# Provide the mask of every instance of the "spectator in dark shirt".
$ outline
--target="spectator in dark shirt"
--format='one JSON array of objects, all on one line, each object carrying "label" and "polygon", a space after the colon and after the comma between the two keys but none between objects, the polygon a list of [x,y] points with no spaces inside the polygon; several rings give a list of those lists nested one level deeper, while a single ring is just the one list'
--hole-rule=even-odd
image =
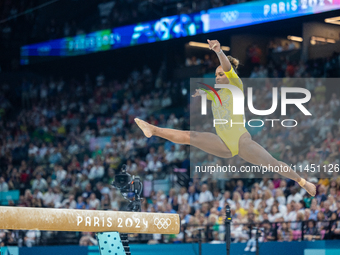
[{"label": "spectator in dark shirt", "polygon": [[317,228],[316,226],[316,222],[313,220],[309,220],[307,224],[307,227],[304,233],[304,239],[309,241],[317,239],[320,239],[320,233]]},{"label": "spectator in dark shirt", "polygon": [[264,220],[262,224],[262,225],[264,229],[265,242],[266,241],[274,241],[275,239],[275,233],[273,228],[269,221],[270,220]]},{"label": "spectator in dark shirt", "polygon": [[335,233],[334,232],[337,227],[338,223],[337,222],[337,216],[336,212],[333,212],[331,217],[328,229],[326,229],[325,239],[333,239],[335,237]]},{"label": "spectator in dark shirt", "polygon": [[244,188],[244,184],[242,180],[238,180],[235,189],[234,187],[234,191],[238,191],[243,198],[244,191],[245,192],[247,191],[245,187]]},{"label": "spectator in dark shirt", "polygon": [[325,187],[322,185],[320,185],[318,189],[318,194],[315,198],[317,199],[318,204],[327,200],[326,191]]},{"label": "spectator in dark shirt", "polygon": [[190,186],[188,192],[189,196],[188,197],[188,204],[192,207],[194,207],[198,205],[199,194],[196,191],[194,186]]},{"label": "spectator in dark shirt", "polygon": [[325,211],[324,210],[325,220],[330,220],[332,213],[332,211],[330,209],[330,205],[329,201],[325,201],[324,203],[324,207]]}]

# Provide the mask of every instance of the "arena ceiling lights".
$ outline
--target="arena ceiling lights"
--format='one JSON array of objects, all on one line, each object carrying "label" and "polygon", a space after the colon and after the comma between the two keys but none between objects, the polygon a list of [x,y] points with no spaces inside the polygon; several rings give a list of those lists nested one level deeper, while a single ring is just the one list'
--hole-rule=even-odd
[{"label": "arena ceiling lights", "polygon": [[287,35],[287,39],[293,41],[302,42],[303,40],[303,38],[302,37],[294,36],[289,35],[288,37]]},{"label": "arena ceiling lights", "polygon": [[336,17],[334,17],[325,19],[325,23],[329,23],[337,25],[340,25],[340,16]]},{"label": "arena ceiling lights", "polygon": [[310,42],[313,46],[314,45],[318,42],[321,43],[336,43],[336,40],[334,39],[327,38],[316,36],[312,36]]}]

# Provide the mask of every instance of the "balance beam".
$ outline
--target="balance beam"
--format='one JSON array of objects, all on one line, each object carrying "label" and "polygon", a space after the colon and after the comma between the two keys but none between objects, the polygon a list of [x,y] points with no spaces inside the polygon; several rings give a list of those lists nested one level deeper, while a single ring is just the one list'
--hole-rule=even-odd
[{"label": "balance beam", "polygon": [[46,208],[12,207],[0,206],[0,229],[21,230],[34,230],[57,231],[96,232],[111,232],[116,231],[122,233],[137,233],[160,234],[178,234],[180,229],[180,220],[178,214],[156,213],[132,212],[105,211],[95,210],[54,209]]}]

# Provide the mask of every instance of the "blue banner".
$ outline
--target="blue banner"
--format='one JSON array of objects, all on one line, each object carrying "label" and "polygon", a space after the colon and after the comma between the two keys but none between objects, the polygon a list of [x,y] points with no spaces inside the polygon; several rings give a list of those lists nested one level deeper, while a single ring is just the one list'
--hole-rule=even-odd
[{"label": "blue banner", "polygon": [[269,1],[253,1],[238,5],[232,5],[208,10],[209,20],[209,32],[238,27],[262,23],[279,20],[297,17],[306,15],[319,13],[333,10],[340,9],[340,0],[296,0],[276,1],[271,0]]},{"label": "blue banner", "polygon": [[8,203],[11,199],[14,203],[17,203],[19,201],[19,197],[20,193],[19,190],[11,190],[7,192],[0,192],[0,204],[3,205],[8,205]]},{"label": "blue banner", "polygon": [[[337,240],[330,240],[326,241],[303,241],[299,242],[295,241],[291,242],[272,242],[260,243],[260,254],[272,254],[275,249],[275,255],[287,255],[287,249],[289,249],[289,255],[299,255],[303,254],[308,255],[321,255],[319,254],[332,255],[339,254],[340,250],[340,242]],[[81,246],[72,245],[68,246],[56,246],[34,247],[29,248],[27,247],[1,247],[2,255],[43,255],[47,254],[52,255],[66,255],[70,254],[85,255],[100,255],[98,246]],[[175,254],[184,255],[197,255],[199,252],[199,245],[196,243],[190,243],[186,244],[158,244],[154,245],[140,244],[130,244],[131,255],[156,255],[160,254],[165,255],[171,255]],[[226,247],[225,243],[216,244],[202,243],[202,254],[215,254],[226,255]],[[231,243],[231,254],[256,254],[249,252],[243,252],[247,244],[245,243]]]}]

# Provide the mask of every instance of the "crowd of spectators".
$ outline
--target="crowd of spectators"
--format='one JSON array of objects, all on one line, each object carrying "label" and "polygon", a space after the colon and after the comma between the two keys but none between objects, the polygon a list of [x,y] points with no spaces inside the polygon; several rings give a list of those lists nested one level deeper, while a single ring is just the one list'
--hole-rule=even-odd
[{"label": "crowd of spectators", "polygon": [[[111,184],[114,179],[115,171],[119,171],[121,164],[125,163],[130,174],[140,176],[144,179],[164,178],[168,170],[175,166],[182,167],[188,164],[188,147],[176,145],[158,138],[147,139],[134,124],[134,117],[149,118],[150,122],[163,127],[183,129],[188,124],[183,115],[183,111],[179,114],[172,111],[174,105],[178,107],[183,103],[177,91],[184,84],[170,82],[162,80],[163,65],[155,76],[149,67],[145,66],[142,70],[134,70],[126,80],[121,81],[109,79],[102,72],[91,80],[87,74],[82,81],[75,79],[65,80],[61,78],[56,79],[52,77],[41,80],[34,80],[23,78],[20,89],[21,93],[20,97],[10,98],[16,90],[9,84],[5,83],[1,85],[2,111],[0,126],[1,131],[0,160],[1,173],[0,184],[0,192],[6,192],[10,190],[20,190],[20,197],[18,201],[8,201],[9,205],[39,207],[116,210],[121,209],[121,198],[112,189]],[[12,244],[9,240],[13,232],[17,237],[25,234],[25,238],[16,238],[16,244],[32,245],[37,244],[36,238],[52,237],[48,233],[42,237],[38,231],[23,233],[5,231],[1,239],[7,244]],[[94,239],[87,236],[81,239],[82,244],[92,243]],[[169,113],[158,114],[156,119],[152,113],[169,108]],[[14,102],[21,99],[21,107]]]},{"label": "crowd of spectators", "polygon": [[[339,70],[340,54],[335,52],[332,56],[324,59],[310,60],[305,62],[301,61],[288,61],[283,58],[278,65],[274,60],[270,60],[266,66],[263,65],[259,62],[253,64],[253,68],[250,75],[250,78],[264,78],[268,77],[275,78],[285,77],[294,78],[304,78],[306,84],[306,88],[313,92],[320,93],[318,84],[320,80],[319,77],[326,78],[331,78],[339,77],[340,73]],[[293,86],[293,80],[289,79],[284,79],[283,81],[288,83],[283,85]],[[320,95],[317,95],[317,99],[320,100]],[[324,88],[320,89],[323,90]]]},{"label": "crowd of spectators", "polygon": [[205,72],[211,72],[215,70],[216,66],[220,65],[219,64],[219,61],[216,55],[217,54],[211,53],[209,54],[205,54],[203,58],[201,60],[199,57],[195,56],[187,57],[185,62],[185,66],[187,67],[194,66],[199,66],[201,65],[205,67],[204,73]]},{"label": "crowd of spectators", "polygon": [[269,43],[268,47],[270,50],[270,52],[278,52],[276,53],[287,51],[298,49],[300,46],[300,44],[296,42],[287,40],[271,40]]},{"label": "crowd of spectators", "polygon": [[173,210],[179,213],[182,220],[181,233],[165,240],[155,235],[152,242],[158,241],[189,242],[198,239],[198,226],[209,226],[201,233],[203,240],[214,242],[225,240],[225,229],[223,219],[225,212],[224,208],[228,204],[231,208],[232,223],[231,232],[231,238],[233,242],[245,242],[254,237],[251,233],[253,227],[258,226],[263,232],[260,241],[284,241],[330,239],[340,239],[340,225],[337,220],[340,215],[340,178],[336,174],[332,179],[324,178],[309,178],[317,187],[317,194],[313,199],[302,189],[292,181],[281,179],[277,175],[272,179],[267,178],[253,182],[251,186],[245,185],[242,179],[228,183],[228,190],[221,192],[214,181],[202,185],[198,179],[194,179],[188,190],[183,186],[178,193],[172,189],[167,197],[161,190],[151,196],[153,204],[145,204],[145,211],[173,212]]},{"label": "crowd of spectators", "polygon": [[[313,59],[305,61],[290,60],[288,55],[281,55],[279,61],[274,61],[273,54],[286,51],[293,50],[293,46],[288,45],[295,45],[294,49],[298,49],[294,42],[286,43],[285,46],[279,46],[280,42],[275,43],[272,39],[267,46],[267,48],[263,50],[255,43],[249,45],[246,50],[247,56],[246,63],[241,63],[243,67],[240,73],[242,77],[257,78],[281,78],[285,77],[296,78],[305,78],[307,81],[306,88],[313,92],[317,85],[317,78],[334,78],[340,76],[340,56],[339,52],[335,52],[329,57],[322,59]],[[186,67],[195,66],[203,66],[203,73],[213,72],[219,64],[219,60],[214,53],[208,53],[200,56],[193,55],[186,58],[184,64],[180,63],[178,64]],[[245,69],[247,69],[250,68],[249,74]],[[292,83],[287,85],[292,86]]]}]

